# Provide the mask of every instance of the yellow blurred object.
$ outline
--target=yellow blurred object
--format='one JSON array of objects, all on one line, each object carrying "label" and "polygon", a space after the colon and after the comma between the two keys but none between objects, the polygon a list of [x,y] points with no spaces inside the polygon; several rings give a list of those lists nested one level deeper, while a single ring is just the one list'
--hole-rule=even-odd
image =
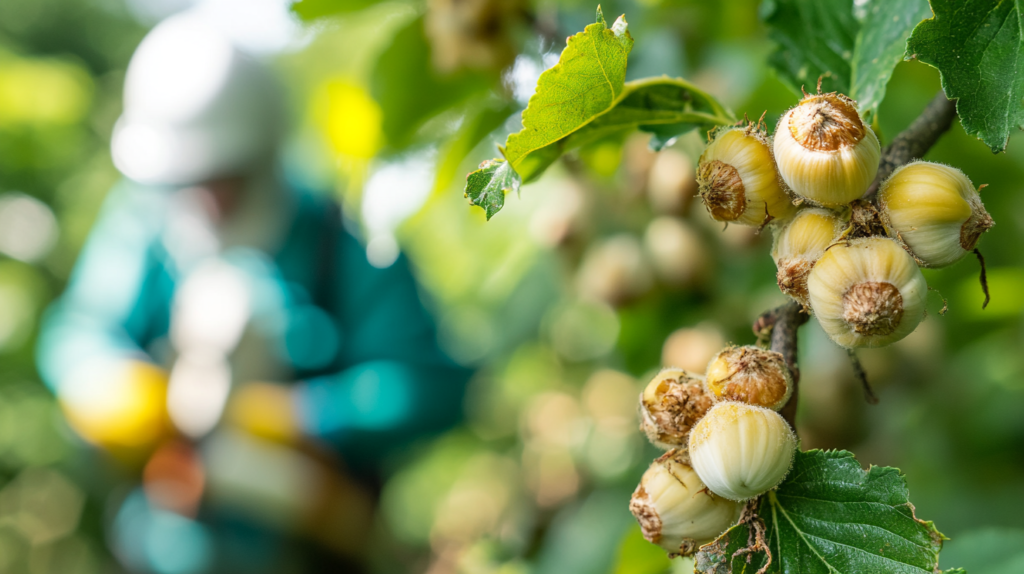
[{"label": "yellow blurred object", "polygon": [[167,375],[164,370],[143,361],[130,360],[89,369],[79,374],[61,389],[60,398],[61,405],[72,428],[88,441],[115,451],[136,451],[149,449],[170,431],[170,425],[166,412]]},{"label": "yellow blurred object", "polygon": [[711,323],[703,323],[693,327],[680,329],[672,333],[663,344],[662,353],[662,367],[676,367],[689,371],[699,373],[704,371],[712,358],[726,345],[726,341],[719,327]]},{"label": "yellow blurred object", "polygon": [[283,443],[293,442],[299,435],[298,423],[291,391],[286,387],[266,382],[252,382],[240,387],[229,403],[225,418],[229,423],[252,435],[268,440]]},{"label": "yellow blurred object", "polygon": [[79,122],[88,110],[92,93],[92,84],[86,71],[73,64],[52,60],[39,60],[23,59],[0,53],[0,127],[43,124],[70,125]]},{"label": "yellow blurred object", "polygon": [[333,150],[338,154],[358,159],[371,159],[382,146],[382,135],[381,126],[383,114],[379,105],[362,86],[343,79],[334,79],[328,81],[321,87],[317,96],[321,118],[320,123]]}]

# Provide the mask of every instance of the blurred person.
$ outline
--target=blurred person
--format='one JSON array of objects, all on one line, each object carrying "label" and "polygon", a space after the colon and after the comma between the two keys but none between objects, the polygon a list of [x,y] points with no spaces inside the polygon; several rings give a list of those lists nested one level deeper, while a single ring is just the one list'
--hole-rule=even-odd
[{"label": "blurred person", "polygon": [[62,297],[48,311],[38,347],[39,368],[76,432],[130,469],[134,486],[116,499],[106,531],[113,552],[129,571],[183,574],[194,572],[359,572],[371,526],[374,489],[384,462],[420,437],[445,429],[459,419],[468,373],[438,350],[433,323],[422,303],[405,259],[385,269],[371,267],[359,242],[345,230],[334,202],[290,182],[275,160],[286,123],[282,94],[270,71],[193,15],[185,14],[168,19],[154,28],[138,47],[126,73],[123,114],[114,128],[111,157],[125,179],[111,191]]}]

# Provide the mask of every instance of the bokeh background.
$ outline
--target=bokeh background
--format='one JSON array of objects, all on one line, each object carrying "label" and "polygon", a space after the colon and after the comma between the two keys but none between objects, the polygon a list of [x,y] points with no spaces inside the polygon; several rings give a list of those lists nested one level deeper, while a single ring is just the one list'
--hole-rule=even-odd
[{"label": "bokeh background", "polygon": [[[657,368],[667,363],[699,371],[725,342],[752,343],[751,322],[763,311],[785,301],[775,286],[769,234],[713,223],[694,197],[693,165],[702,148],[702,134],[690,133],[656,156],[640,134],[600,141],[562,160],[489,222],[461,196],[464,177],[514,130],[540,72],[555,62],[566,37],[593,21],[595,4],[578,0],[458,1],[282,0],[16,0],[0,2],[0,572],[78,574],[121,571],[106,542],[110,514],[129,475],[96,471],[89,448],[73,434],[36,372],[33,352],[41,313],[64,285],[107,191],[120,179],[109,156],[109,135],[121,108],[121,89],[128,58],[149,27],[180,9],[202,9],[253,52],[271,60],[287,87],[293,123],[285,158],[309,183],[336,195],[363,236],[371,262],[385,267],[404,251],[434,304],[444,350],[476,371],[465,405],[465,422],[435,439],[422,441],[390,463],[372,538],[374,571],[448,573],[650,573],[693,568],[644,543],[627,509],[629,495],[655,453],[637,430],[635,396]],[[1007,153],[995,155],[956,125],[926,157],[960,167],[977,185],[997,225],[982,240],[993,302],[982,312],[976,261],[924,272],[932,288],[928,318],[913,336],[889,348],[859,353],[882,402],[867,406],[845,355],[811,322],[801,333],[802,392],[798,424],[804,448],[849,448],[864,465],[896,465],[904,471],[918,515],[952,538],[948,553],[969,561],[971,552],[957,541],[1022,540],[1024,472],[1024,135],[1012,135]],[[635,41],[627,79],[664,74],[686,77],[736,111],[773,123],[797,98],[765,65],[770,43],[753,0],[634,0],[603,2],[608,19],[626,12]],[[904,62],[896,68],[875,127],[884,143],[909,124],[939,88],[938,72],[921,63]]]}]

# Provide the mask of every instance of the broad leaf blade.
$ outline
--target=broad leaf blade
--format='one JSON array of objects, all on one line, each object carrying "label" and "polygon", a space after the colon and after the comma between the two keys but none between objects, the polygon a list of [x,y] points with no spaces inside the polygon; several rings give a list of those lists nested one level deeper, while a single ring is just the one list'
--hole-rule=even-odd
[{"label": "broad leaf blade", "polygon": [[[932,574],[936,571],[943,538],[930,522],[921,521],[915,517],[903,476],[894,468],[876,467],[864,472],[851,453],[840,451],[816,451],[797,454],[791,473],[779,488],[763,496],[758,513],[766,525],[766,541],[772,554],[768,573],[837,574],[860,574],[866,572],[880,572],[906,574]],[[711,544],[702,548],[697,557],[698,572],[722,574],[727,563],[737,573],[747,567],[745,555],[735,556],[736,549],[747,547],[750,532],[744,524],[732,529]],[[766,558],[760,553],[755,553],[752,565]]]},{"label": "broad leaf blade", "polygon": [[[515,186],[535,180],[565,152],[637,129],[653,133],[652,146],[657,148],[679,135],[696,128],[706,129],[735,122],[732,114],[711,96],[684,80],[665,77],[625,82],[626,60],[633,42],[622,16],[609,30],[599,9],[597,22],[569,39],[557,65],[541,74],[536,90],[523,114],[523,130],[509,136],[502,150],[508,165],[490,164],[471,174],[467,182],[466,194],[475,204],[484,206],[489,217],[502,208],[504,195],[495,189],[511,189],[511,176],[515,175]],[[495,176],[502,180],[488,188]]]},{"label": "broad leaf blade", "polygon": [[484,209],[488,220],[503,207],[505,194],[512,191],[518,192],[521,182],[519,175],[513,170],[508,162],[498,159],[484,161],[480,164],[479,169],[468,174],[465,195],[469,199],[471,204],[479,206]]},{"label": "broad leaf blade", "polygon": [[[627,57],[633,45],[624,17],[620,17],[609,30],[599,10],[598,21],[586,27],[584,31],[569,38],[557,64],[540,75],[536,90],[523,114],[523,130],[509,137],[503,150],[504,156],[515,170],[519,171],[529,155],[568,136],[611,108],[624,88]],[[525,181],[530,178],[521,172]]]},{"label": "broad leaf blade", "polygon": [[918,24],[908,42],[906,54],[939,69],[943,90],[948,98],[957,100],[957,111],[966,132],[979,138],[995,152],[1004,151],[1012,127],[1024,128],[1024,56],[1022,52],[1021,1],[991,0],[931,0],[934,17]]},{"label": "broad leaf blade", "polygon": [[769,58],[769,63],[776,69],[781,80],[798,93],[801,87],[812,92],[821,76],[823,91],[837,91],[850,95],[851,61],[860,24],[854,16],[852,0],[766,0],[761,6],[761,17],[770,28],[769,35],[780,46]]},{"label": "broad leaf blade", "polygon": [[886,86],[896,65],[902,60],[906,51],[907,40],[915,26],[931,14],[927,0],[870,0],[865,7],[866,17],[857,39],[851,63],[851,97],[857,100],[859,108],[869,121],[884,98]]}]

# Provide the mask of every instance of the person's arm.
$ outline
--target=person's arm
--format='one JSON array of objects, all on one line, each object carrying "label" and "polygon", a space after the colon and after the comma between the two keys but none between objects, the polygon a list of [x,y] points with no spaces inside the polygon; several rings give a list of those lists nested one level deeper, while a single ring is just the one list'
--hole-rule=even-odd
[{"label": "person's arm", "polygon": [[66,290],[45,314],[37,349],[38,369],[45,383],[56,393],[72,425],[89,441],[107,446],[135,447],[153,440],[162,429],[165,374],[151,363],[141,344],[153,329],[151,308],[159,296],[158,277],[152,250],[159,228],[159,196],[121,186],[112,191],[80,255]]},{"label": "person's arm", "polygon": [[421,302],[412,274],[404,257],[385,269],[375,268],[368,263],[363,248],[347,233],[339,242],[336,255],[337,265],[335,310],[341,330],[342,363],[348,367],[338,373],[301,382],[296,391],[301,427],[306,433],[332,442],[354,456],[372,458],[423,435],[439,431],[454,425],[462,416],[464,395],[470,372],[454,363],[439,349],[434,323]]}]

